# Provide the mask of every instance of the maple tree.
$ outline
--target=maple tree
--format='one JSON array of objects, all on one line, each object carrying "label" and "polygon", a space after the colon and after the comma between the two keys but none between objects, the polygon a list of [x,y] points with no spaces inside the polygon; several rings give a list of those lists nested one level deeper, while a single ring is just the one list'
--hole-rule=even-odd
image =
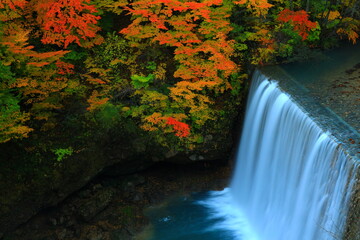
[{"label": "maple tree", "polygon": [[294,29],[302,38],[302,40],[306,40],[309,34],[310,33],[308,32],[317,27],[317,23],[309,21],[308,18],[309,17],[308,13],[303,10],[297,11],[292,11],[288,9],[283,9],[279,14],[277,18],[278,21],[286,23],[290,23],[294,28]]},{"label": "maple tree", "polygon": [[173,126],[174,132],[175,130],[175,135],[181,137],[187,137],[190,133],[190,129],[188,124],[178,121],[175,119],[171,117],[168,117],[166,124],[169,125]]},{"label": "maple tree", "polygon": [[[25,125],[20,125],[15,123],[25,124],[25,120],[29,120],[31,115],[38,119],[48,119],[51,109],[57,109],[60,107],[59,100],[55,101],[53,94],[59,92],[65,88],[67,79],[63,78],[57,77],[57,70],[52,67],[67,51],[57,51],[40,53],[33,50],[33,46],[27,44],[29,31],[24,30],[17,26],[10,25],[3,28],[3,37],[0,42],[1,45],[6,47],[3,52],[2,56],[2,60],[5,65],[10,67],[18,74],[10,81],[3,82],[3,89],[11,89],[22,95],[23,103],[29,105],[32,113],[23,113],[19,112],[18,114],[8,118],[8,123],[3,125],[8,128],[6,136],[16,136],[15,130],[19,131],[23,136],[27,136],[24,131],[29,128]],[[20,119],[14,116],[27,116]],[[9,127],[17,125],[17,128]],[[21,108],[17,108],[18,112]]]},{"label": "maple tree", "polygon": [[358,31],[359,33],[360,31],[360,21],[349,17],[343,19],[342,23],[336,31],[336,32],[341,38],[344,36],[346,36],[354,45],[359,37]]},{"label": "maple tree", "polygon": [[354,45],[359,37],[358,31],[359,32],[360,30],[360,22],[359,20],[349,16],[344,16],[344,18],[338,10],[330,11],[332,10],[327,10],[323,12],[317,15],[317,16],[325,29],[331,28],[335,28],[336,30],[335,32],[341,37],[339,38],[347,37]]},{"label": "maple tree", "polygon": [[[27,105],[28,112],[22,112],[13,105],[12,109],[17,109],[18,114],[7,118],[6,129],[1,130],[7,136],[6,141],[17,136],[27,136],[28,131],[24,131],[30,128],[25,125],[26,121],[33,119],[47,120],[42,129],[56,125],[56,120],[51,118],[56,115],[54,111],[63,108],[64,99],[79,86],[76,81],[68,79],[74,72],[74,65],[62,59],[70,51],[55,49],[42,50],[40,43],[35,43],[32,39],[40,37],[42,44],[55,44],[66,49],[72,42],[88,48],[94,44],[100,44],[103,39],[97,32],[100,28],[96,25],[101,16],[94,16],[96,12],[95,7],[89,4],[89,0],[82,1],[74,0],[65,1],[61,0],[48,1],[36,0],[29,1],[21,0],[0,0],[0,19],[2,20],[0,45],[3,49],[0,59],[5,66],[9,66],[15,74],[12,81],[3,82],[2,88],[11,90],[20,94],[22,104]],[[28,44],[31,39],[35,44]]]},{"label": "maple tree", "polygon": [[259,17],[267,14],[269,9],[270,8],[274,5],[272,4],[271,4],[266,0],[239,0],[241,1],[236,1],[233,3],[240,5],[246,6],[247,9],[257,16],[259,16]]},{"label": "maple tree", "polygon": [[[171,157],[202,153],[212,156],[231,144],[231,129],[245,98],[249,75],[260,65],[284,63],[304,59],[315,49],[325,49],[335,47],[342,38],[354,43],[358,41],[360,29],[360,5],[358,0],[331,1],[315,0],[93,0],[0,0],[0,166],[0,173],[6,190],[15,183],[16,198],[28,192],[29,183],[39,182],[44,192],[54,192],[62,180],[79,172],[86,175],[118,160],[152,151],[148,159],[156,161]],[[96,159],[86,168],[83,172],[83,163],[90,163],[88,159]],[[5,203],[15,200],[6,194]],[[112,157],[111,162],[104,163],[107,156]]]},{"label": "maple tree", "polygon": [[[219,118],[218,97],[228,94],[239,94],[242,82],[247,76],[246,72],[236,73],[252,65],[274,63],[290,57],[303,47],[315,47],[327,44],[328,39],[346,38],[355,43],[358,38],[359,24],[356,1],[347,1],[342,4],[321,5],[319,1],[249,0],[230,1],[226,0],[136,0],[131,2],[122,0],[0,0],[1,40],[1,62],[12,71],[13,78],[3,81],[2,88],[12,105],[14,122],[7,118],[8,126],[23,126],[35,120],[45,120],[47,125],[57,125],[56,114],[65,108],[68,100],[73,97],[80,101],[91,114],[99,114],[106,109],[116,109],[122,117],[139,121],[140,128],[157,135],[174,133],[183,143],[199,140],[201,127]],[[189,134],[183,134],[178,128],[183,124],[169,124],[169,118],[189,126]],[[19,136],[26,136],[28,132],[18,129]],[[101,32],[100,25],[106,29]]]},{"label": "maple tree", "polygon": [[[229,79],[239,66],[233,62],[232,55],[237,51],[237,58],[246,59],[245,55],[249,55],[251,64],[264,64],[274,60],[276,56],[287,57],[293,53],[298,45],[314,44],[319,38],[320,29],[318,23],[309,20],[309,15],[303,10],[292,10],[302,8],[301,1],[294,1],[290,4],[285,1],[265,1],[206,1],[140,0],[132,2],[120,1],[99,1],[94,4],[102,9],[119,14],[128,13],[133,21],[119,32],[125,36],[126,40],[120,35],[114,37],[132,51],[131,55],[123,56],[124,50],[119,50],[118,55],[110,58],[108,53],[104,58],[111,64],[96,63],[96,57],[91,59],[94,63],[91,72],[88,76],[88,81],[96,86],[96,100],[90,103],[97,107],[88,109],[94,110],[110,101],[114,103],[112,97],[114,91],[131,93],[131,88],[136,88],[131,97],[138,100],[136,104],[126,106],[126,113],[134,118],[141,118],[141,128],[150,131],[165,132],[164,119],[155,121],[152,114],[175,113],[185,114],[184,120],[190,123],[193,130],[199,128],[208,121],[216,120],[218,112],[212,107],[215,103],[214,94],[221,94],[229,90],[238,83],[233,80],[229,83]],[[230,26],[230,13],[235,9],[245,9],[247,15],[256,20],[249,21],[236,42],[227,38],[235,25]],[[156,51],[164,51],[163,45],[168,46],[167,50],[172,52],[176,67],[170,72],[169,59],[153,62],[156,66],[150,71],[143,63],[138,64],[146,59],[151,62],[151,58],[146,57],[149,46]],[[167,83],[170,91],[164,95],[164,88],[158,83]],[[246,78],[246,73],[238,75]],[[121,78],[121,81],[114,80]],[[157,75],[162,71],[162,75]]]},{"label": "maple tree", "polygon": [[[9,27],[4,30],[5,35],[0,43],[7,46],[7,54],[8,60],[7,65],[20,68],[19,70],[23,71],[23,76],[19,76],[15,82],[8,87],[16,88],[21,91],[25,95],[32,95],[36,94],[37,97],[32,97],[28,99],[28,102],[34,102],[44,100],[51,92],[55,92],[62,88],[63,83],[60,81],[65,80],[55,75],[58,74],[63,75],[67,69],[72,67],[58,60],[70,51],[62,51],[64,50],[40,53],[33,50],[34,47],[27,43],[29,31],[27,31],[17,27]],[[16,62],[25,62],[27,67],[16,66]],[[52,67],[53,64],[59,67],[57,70]],[[42,72],[38,70],[42,68]],[[54,81],[49,79],[54,78]]]},{"label": "maple tree", "polygon": [[232,55],[234,42],[227,39],[227,35],[231,29],[228,18],[230,15],[231,6],[225,4],[220,0],[206,1],[202,2],[169,0],[145,1],[140,0],[130,4],[124,8],[135,17],[133,22],[126,28],[119,31],[129,39],[151,39],[151,41],[162,45],[166,45],[174,48],[174,58],[179,64],[173,75],[178,81],[170,89],[170,98],[174,103],[171,105],[175,106],[193,119],[193,124],[200,126],[210,119],[214,119],[215,111],[210,106],[213,102],[207,94],[201,92],[211,90],[217,92],[223,92],[231,88],[230,83],[226,80],[228,76],[235,71],[236,65],[229,57]]},{"label": "maple tree", "polygon": [[27,137],[30,131],[34,130],[24,124],[29,120],[29,114],[21,111],[19,103],[20,100],[9,90],[8,85],[15,81],[14,77],[14,73],[12,73],[10,67],[3,65],[0,61],[0,142],[6,142],[12,139],[16,138],[20,138]]},{"label": "maple tree", "polygon": [[67,48],[70,43],[75,43],[81,46],[88,47],[101,43],[103,39],[102,36],[95,34],[101,29],[96,25],[101,16],[96,16],[94,15],[97,11],[93,5],[89,5],[90,0],[39,0],[34,2],[32,8],[37,14],[37,22],[42,26],[43,34],[41,41],[45,44],[54,44]]},{"label": "maple tree", "polygon": [[10,21],[17,18],[21,17],[23,13],[23,11],[25,7],[28,2],[25,0],[1,0],[0,3],[0,21],[7,22],[5,21]]}]

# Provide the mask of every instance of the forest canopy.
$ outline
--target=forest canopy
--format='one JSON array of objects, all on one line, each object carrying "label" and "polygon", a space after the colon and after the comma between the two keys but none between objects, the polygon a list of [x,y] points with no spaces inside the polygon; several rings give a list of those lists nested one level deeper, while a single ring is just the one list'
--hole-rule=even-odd
[{"label": "forest canopy", "polygon": [[226,101],[237,102],[243,93],[243,85],[252,69],[258,65],[274,64],[292,61],[303,58],[314,49],[324,49],[336,47],[342,39],[356,43],[360,29],[360,2],[355,0],[336,1],[330,0],[242,0],[238,1],[222,0],[55,0],[0,0],[0,143],[30,139],[37,144],[27,148],[29,152],[48,143],[52,149],[66,149],[44,140],[53,135],[71,136],[63,129],[77,129],[80,141],[86,142],[93,137],[93,131],[105,131],[118,124],[128,128],[137,128],[152,135],[155,141],[166,147],[172,144],[184,149],[192,149],[203,142],[203,127],[227,116],[222,107]]}]

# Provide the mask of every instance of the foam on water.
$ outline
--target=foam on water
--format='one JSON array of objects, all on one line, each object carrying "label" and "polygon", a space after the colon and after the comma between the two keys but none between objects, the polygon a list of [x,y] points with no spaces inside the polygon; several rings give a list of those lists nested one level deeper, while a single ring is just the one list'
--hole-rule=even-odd
[{"label": "foam on water", "polygon": [[198,204],[202,205],[211,209],[209,212],[209,219],[222,219],[214,225],[208,227],[205,231],[211,231],[224,229],[231,230],[232,234],[234,240],[259,240],[241,209],[233,202],[234,199],[230,193],[230,189],[227,188],[222,191],[218,191],[210,192],[211,196],[205,200],[201,201],[198,201]]},{"label": "foam on water", "polygon": [[264,76],[258,72],[254,77],[250,92],[245,121],[236,161],[236,166],[230,186],[222,191],[203,193],[198,193],[182,198],[174,198],[162,206],[150,209],[148,215],[152,221],[151,234],[147,234],[147,240],[282,240],[342,240],[348,209],[348,205],[356,175],[357,164],[343,150],[331,133],[325,131],[288,95],[281,90],[276,82],[270,81]]},{"label": "foam on water", "polygon": [[234,174],[230,187],[221,192],[215,193],[207,200],[200,203],[212,210],[212,217],[224,220],[211,227],[228,229],[233,233],[234,239],[249,240],[320,240],[341,239],[346,221],[347,209],[355,174],[354,173],[355,165],[329,133],[323,131],[288,95],[281,91],[276,82],[270,81],[258,72],[253,82],[249,97],[244,127],[238,152]]}]

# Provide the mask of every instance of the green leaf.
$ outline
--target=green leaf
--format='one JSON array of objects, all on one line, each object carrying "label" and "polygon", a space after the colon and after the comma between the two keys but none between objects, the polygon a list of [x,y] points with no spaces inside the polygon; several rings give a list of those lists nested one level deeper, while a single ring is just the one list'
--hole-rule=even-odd
[{"label": "green leaf", "polygon": [[155,75],[154,74],[150,74],[147,76],[133,75],[131,77],[132,82],[131,82],[135,89],[145,88],[148,87],[151,82],[155,79]]},{"label": "green leaf", "polygon": [[146,69],[154,71],[156,70],[156,63],[152,61],[148,62],[148,63],[146,67]]}]

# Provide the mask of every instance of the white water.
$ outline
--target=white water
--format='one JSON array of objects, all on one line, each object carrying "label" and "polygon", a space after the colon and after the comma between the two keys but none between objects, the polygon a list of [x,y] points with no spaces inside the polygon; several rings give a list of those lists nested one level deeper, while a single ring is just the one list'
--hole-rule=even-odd
[{"label": "white water", "polygon": [[347,205],[350,197],[354,173],[354,164],[341,149],[336,142],[307,116],[297,104],[278,88],[277,82],[268,81],[263,75],[257,74],[254,79],[250,93],[240,146],[237,157],[233,179],[229,188],[221,192],[215,192],[213,198],[201,203],[213,209],[213,218],[224,218],[223,222],[211,228],[226,228],[233,232],[234,239],[249,240],[324,240],[341,239],[347,215]]}]

